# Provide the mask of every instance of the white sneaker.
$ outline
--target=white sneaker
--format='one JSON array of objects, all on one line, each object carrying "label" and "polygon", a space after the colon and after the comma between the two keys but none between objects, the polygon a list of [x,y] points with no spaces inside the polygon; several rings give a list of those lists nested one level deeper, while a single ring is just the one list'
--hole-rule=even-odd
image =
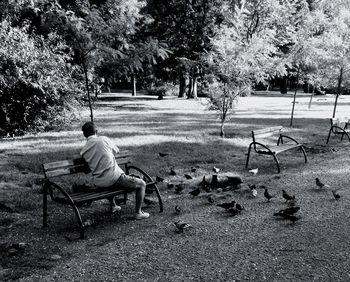
[{"label": "white sneaker", "polygon": [[111,213],[113,214],[119,211],[121,211],[122,208],[121,207],[117,205],[113,205],[112,207],[111,205]]},{"label": "white sneaker", "polygon": [[151,214],[144,212],[140,212],[142,213],[136,213],[134,217],[135,217],[135,219],[139,220],[143,219],[147,219],[150,215]]}]

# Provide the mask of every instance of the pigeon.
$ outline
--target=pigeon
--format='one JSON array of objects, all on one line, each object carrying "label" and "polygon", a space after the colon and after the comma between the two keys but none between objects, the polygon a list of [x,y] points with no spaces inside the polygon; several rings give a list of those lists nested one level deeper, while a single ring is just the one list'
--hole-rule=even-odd
[{"label": "pigeon", "polygon": [[174,175],[173,176],[177,175],[177,174],[173,168],[171,168],[170,171],[170,175]]},{"label": "pigeon", "polygon": [[191,172],[194,172],[192,173],[196,172],[197,169],[195,167],[191,167]]},{"label": "pigeon", "polygon": [[257,197],[257,192],[256,185],[252,185],[250,186],[251,192],[253,197]]},{"label": "pigeon", "polygon": [[210,191],[210,186],[208,181],[207,183],[205,176],[203,176],[203,179],[201,183],[200,184],[201,187],[205,192],[209,193]]},{"label": "pigeon", "polygon": [[209,203],[212,204],[216,201],[215,200],[213,196],[211,195],[209,195],[208,198],[207,197]]},{"label": "pigeon", "polygon": [[237,202],[235,208],[239,210],[240,211],[244,210],[245,209],[244,206],[238,203]]},{"label": "pigeon", "polygon": [[282,218],[283,217],[285,219],[292,221],[293,225],[298,219],[299,221],[299,218],[293,215],[287,214],[283,214]]},{"label": "pigeon", "polygon": [[234,200],[233,201],[224,203],[217,204],[217,206],[223,208],[227,210],[231,208],[235,207],[236,203]]},{"label": "pigeon", "polygon": [[181,213],[181,209],[180,206],[176,205],[175,208],[175,212],[176,214],[180,214]]},{"label": "pigeon", "polygon": [[199,195],[200,193],[200,187],[197,187],[197,188],[189,192],[189,194],[190,194],[194,197]]},{"label": "pigeon", "polygon": [[316,178],[316,184],[319,188],[323,189],[324,188],[329,188],[330,186],[326,184],[325,184],[322,182],[321,181],[319,178]]},{"label": "pigeon", "polygon": [[290,196],[286,191],[282,189],[282,195],[283,197],[286,201],[287,202],[295,199],[295,194],[294,196]]},{"label": "pigeon", "polygon": [[183,191],[184,187],[183,183],[179,183],[181,184],[176,184],[175,187],[175,193],[179,194]]},{"label": "pigeon", "polygon": [[164,180],[164,178],[157,176],[156,177],[156,182],[163,182]]},{"label": "pigeon", "polygon": [[189,228],[193,228],[192,227],[190,224],[182,222],[176,222],[174,223],[177,229],[178,234],[179,233],[183,233],[184,231],[185,230]]},{"label": "pigeon", "polygon": [[214,172],[217,173],[221,170],[220,169],[214,166],[213,169]]},{"label": "pigeon", "polygon": [[233,216],[235,216],[239,214],[240,212],[240,210],[236,208],[233,207],[233,208],[228,209],[227,211]]},{"label": "pigeon", "polygon": [[274,197],[276,196],[274,196],[269,193],[267,188],[265,188],[264,195],[265,198],[269,201]]},{"label": "pigeon", "polygon": [[294,207],[296,204],[296,200],[294,199],[289,201],[288,200],[287,206],[290,207]]},{"label": "pigeon", "polygon": [[187,174],[184,174],[185,178],[189,180],[192,179],[193,179],[191,175]]},{"label": "pigeon", "polygon": [[159,156],[162,157],[168,156],[170,154],[166,153],[159,152]]},{"label": "pigeon", "polygon": [[335,200],[339,200],[341,196],[340,195],[338,192],[339,191],[333,190],[332,189],[332,193],[335,199]]},{"label": "pigeon", "polygon": [[254,169],[250,169],[249,172],[254,175],[256,175],[258,172],[258,168]]},{"label": "pigeon", "polygon": [[272,215],[277,216],[282,216],[282,217],[287,214],[290,215],[292,215],[296,213],[300,210],[300,207],[288,207],[290,208],[283,209],[278,212],[277,212]]}]

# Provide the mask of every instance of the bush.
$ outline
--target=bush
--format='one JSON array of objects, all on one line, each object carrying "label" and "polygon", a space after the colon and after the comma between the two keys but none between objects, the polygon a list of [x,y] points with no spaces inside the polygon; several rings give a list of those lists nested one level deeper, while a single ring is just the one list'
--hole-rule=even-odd
[{"label": "bush", "polygon": [[149,94],[152,95],[160,97],[167,96],[177,96],[178,94],[178,86],[176,86],[170,83],[164,83],[164,84],[156,86],[152,86],[148,91]]},{"label": "bush", "polygon": [[[77,104],[75,97],[80,94],[80,82],[74,78],[75,68],[67,64],[72,59],[67,52],[67,46],[61,43],[60,38],[56,34],[51,34],[45,39],[39,36],[29,35],[26,31],[26,27],[20,28],[14,28],[6,21],[0,22],[0,41],[4,43],[0,47],[0,136],[13,135],[23,135],[26,131],[43,130],[50,128],[67,120],[67,116],[71,119],[75,114],[74,108]],[[66,113],[71,110],[71,114]]]}]

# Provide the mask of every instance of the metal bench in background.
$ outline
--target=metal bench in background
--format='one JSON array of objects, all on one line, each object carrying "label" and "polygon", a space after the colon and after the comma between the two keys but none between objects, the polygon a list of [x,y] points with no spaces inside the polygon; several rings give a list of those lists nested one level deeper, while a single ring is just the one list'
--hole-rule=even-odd
[{"label": "metal bench in background", "polygon": [[[307,156],[304,148],[302,144],[297,141],[293,138],[288,136],[281,133],[283,126],[277,126],[256,130],[251,132],[253,141],[249,145],[246,163],[246,169],[249,163],[250,155],[252,148],[254,149],[255,153],[259,154],[268,155],[272,155],[276,163],[277,167],[278,173],[280,173],[280,165],[278,160],[277,155],[283,152],[293,149],[300,149],[304,156],[305,163],[307,163]],[[278,136],[277,142],[273,144],[269,144],[272,142],[268,142],[267,138],[271,137]],[[285,139],[292,142],[283,143]]]},{"label": "metal bench in background", "polygon": [[329,130],[329,131],[327,139],[326,144],[328,144],[330,137],[332,134],[335,135],[341,135],[341,141],[343,140],[344,136],[347,136],[349,141],[350,141],[350,133],[348,130],[348,126],[350,126],[350,121],[349,119],[345,119],[341,120],[337,118],[331,118],[330,120],[331,126]]}]

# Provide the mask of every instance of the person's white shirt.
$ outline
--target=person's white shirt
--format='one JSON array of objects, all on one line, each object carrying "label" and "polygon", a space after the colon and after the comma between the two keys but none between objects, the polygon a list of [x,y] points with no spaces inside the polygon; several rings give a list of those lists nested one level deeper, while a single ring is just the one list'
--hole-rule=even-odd
[{"label": "person's white shirt", "polygon": [[87,138],[87,141],[79,154],[87,161],[88,165],[91,170],[93,178],[93,183],[98,187],[109,187],[113,185],[119,178],[124,172],[118,165],[115,159],[114,154],[119,153],[119,148],[108,137],[102,136],[92,135]]}]

